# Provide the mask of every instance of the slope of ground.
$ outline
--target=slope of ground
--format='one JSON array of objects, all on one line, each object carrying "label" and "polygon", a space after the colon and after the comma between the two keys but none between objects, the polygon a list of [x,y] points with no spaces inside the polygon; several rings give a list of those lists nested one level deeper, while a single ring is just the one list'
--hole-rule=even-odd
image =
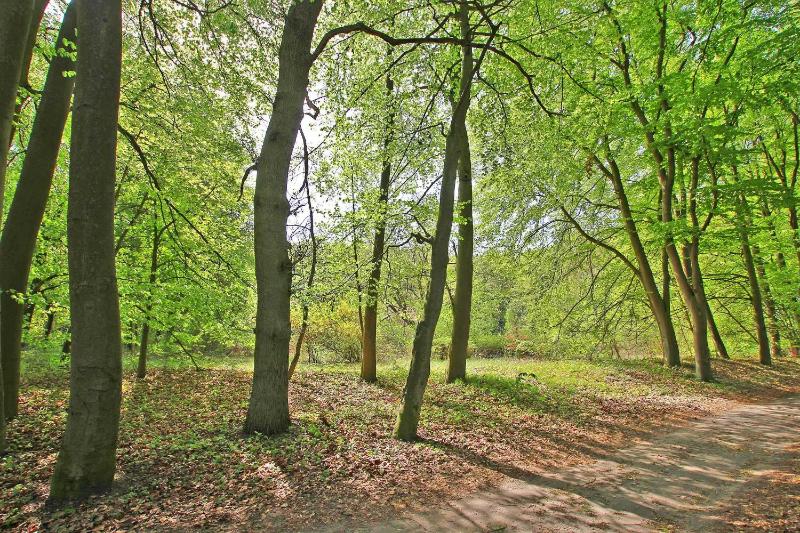
[{"label": "slope of ground", "polygon": [[250,375],[246,369],[156,369],[141,383],[126,373],[116,490],[76,507],[50,512],[43,507],[65,420],[68,382],[66,369],[30,368],[25,374],[20,417],[9,425],[10,454],[3,458],[0,470],[0,525],[17,530],[144,530],[200,527],[286,531],[351,519],[362,524],[499,485],[510,477],[538,475],[568,466],[589,463],[661,426],[675,426],[736,407],[737,402],[761,401],[800,390],[800,363],[783,359],[770,369],[748,362],[715,362],[719,382],[705,385],[694,380],[690,369],[667,370],[654,361],[607,361],[471,360],[469,384],[442,385],[443,364],[435,362],[421,425],[422,443],[404,444],[390,438],[406,369],[400,363],[379,368],[379,385],[360,383],[355,366],[317,367],[301,371],[290,387],[294,423],[289,433],[278,438],[242,437],[240,431],[246,410]]},{"label": "slope of ground", "polygon": [[[800,397],[795,396],[761,404],[743,405],[720,415],[693,422],[684,429],[661,435],[593,462],[540,475],[518,472],[515,479],[496,488],[478,493],[428,512],[386,522],[358,526],[337,524],[322,531],[426,532],[450,531],[471,532],[500,531],[587,532],[635,532],[670,531],[703,532],[733,530],[800,531],[797,501],[799,483],[784,469],[797,467],[797,455],[790,449],[800,443]],[[780,483],[781,487],[763,487],[769,481]]]}]

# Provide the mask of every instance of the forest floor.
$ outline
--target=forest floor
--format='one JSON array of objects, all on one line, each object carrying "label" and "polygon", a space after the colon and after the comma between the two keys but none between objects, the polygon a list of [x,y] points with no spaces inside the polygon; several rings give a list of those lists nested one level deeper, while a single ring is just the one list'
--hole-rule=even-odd
[{"label": "forest floor", "polygon": [[[421,442],[410,444],[393,441],[391,433],[407,369],[405,360],[379,367],[379,384],[361,384],[356,365],[302,366],[291,385],[292,429],[285,435],[273,438],[241,436],[250,385],[249,361],[201,362],[206,369],[158,368],[158,361],[145,381],[138,381],[126,370],[118,458],[117,482],[114,491],[74,507],[48,511],[44,505],[66,415],[68,370],[30,358],[25,368],[20,416],[8,425],[10,454],[0,460],[0,527],[21,531],[102,531],[212,529],[273,531],[308,530],[323,524],[380,524],[403,513],[411,517],[472,494],[487,494],[507,486],[510,480],[528,480],[596,463],[670,428],[695,428],[696,424],[800,392],[800,361],[783,359],[770,369],[746,361],[715,361],[716,383],[697,383],[690,368],[666,369],[654,361],[474,359],[469,361],[469,383],[443,385],[444,363],[435,361],[420,427]],[[786,464],[749,477],[747,489],[764,497],[723,510],[721,519],[733,529],[781,530],[798,518],[773,512],[777,509],[797,509],[800,458],[787,456]]]}]

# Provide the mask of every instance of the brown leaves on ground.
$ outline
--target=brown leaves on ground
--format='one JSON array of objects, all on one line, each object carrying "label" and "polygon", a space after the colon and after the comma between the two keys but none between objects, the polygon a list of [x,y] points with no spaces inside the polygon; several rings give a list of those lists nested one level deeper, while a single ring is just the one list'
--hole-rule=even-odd
[{"label": "brown leaves on ground", "polygon": [[789,448],[789,459],[773,469],[762,472],[754,472],[755,477],[737,491],[737,497],[733,498],[734,503],[721,515],[727,524],[724,530],[729,531],[800,532],[800,442]]},{"label": "brown leaves on ground", "polygon": [[[65,370],[38,376],[25,383],[19,418],[9,425],[10,454],[3,459],[0,474],[0,525],[20,531],[86,531],[169,530],[190,528],[284,530],[350,519],[361,522],[464,494],[509,477],[525,477],[549,469],[593,459],[658,426],[676,423],[726,408],[732,400],[799,389],[800,364],[786,362],[777,369],[762,369],[750,363],[718,363],[722,385],[700,384],[691,380],[690,370],[668,371],[651,364],[595,363],[600,379],[584,380],[587,368],[577,368],[574,379],[562,376],[571,366],[539,367],[537,362],[514,361],[483,371],[476,361],[468,384],[444,385],[435,370],[426,397],[419,444],[401,443],[390,438],[405,375],[401,367],[385,369],[378,386],[360,383],[354,368],[298,372],[291,386],[292,428],[287,434],[275,438],[241,436],[250,384],[250,373],[226,370],[157,370],[142,382],[126,374],[119,448],[117,482],[114,491],[72,508],[49,510],[43,508],[66,417],[68,379]],[[538,379],[515,381],[515,372],[532,368]]]}]

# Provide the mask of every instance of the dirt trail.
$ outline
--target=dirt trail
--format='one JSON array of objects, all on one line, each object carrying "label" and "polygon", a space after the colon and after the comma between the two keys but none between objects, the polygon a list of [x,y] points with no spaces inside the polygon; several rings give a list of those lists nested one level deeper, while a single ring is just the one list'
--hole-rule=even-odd
[{"label": "dirt trail", "polygon": [[795,396],[764,404],[744,405],[721,415],[700,420],[684,428],[619,451],[604,459],[540,476],[532,476],[524,472],[512,473],[511,481],[495,489],[473,495],[431,512],[399,518],[393,521],[355,527],[351,524],[329,527],[327,531],[368,531],[385,532],[408,531],[589,531],[712,531],[724,528],[724,523],[719,516],[721,510],[747,498],[745,483],[759,473],[777,467],[786,461],[789,445],[800,443],[800,397]]}]

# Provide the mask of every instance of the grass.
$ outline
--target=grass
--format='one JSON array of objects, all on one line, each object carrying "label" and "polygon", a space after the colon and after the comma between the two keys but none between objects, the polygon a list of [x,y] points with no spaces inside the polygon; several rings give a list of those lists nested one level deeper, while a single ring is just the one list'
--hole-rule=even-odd
[{"label": "grass", "polygon": [[397,360],[379,366],[376,386],[359,382],[357,365],[301,365],[291,385],[292,427],[287,434],[273,438],[241,436],[249,392],[251,360],[196,358],[205,371],[196,372],[185,357],[153,358],[146,381],[134,379],[135,357],[126,357],[116,490],[67,512],[51,512],[42,508],[65,421],[68,396],[68,369],[49,355],[28,353],[25,357],[21,414],[9,427],[11,454],[4,458],[0,470],[0,525],[21,530],[212,529],[246,529],[248,524],[270,531],[335,521],[346,515],[362,520],[384,516],[420,502],[452,497],[511,476],[523,476],[587,459],[612,449],[656,426],[673,424],[722,409],[732,400],[754,400],[800,390],[800,363],[785,358],[769,369],[748,361],[714,361],[719,381],[709,384],[695,381],[691,368],[668,369],[651,360],[593,360],[470,359],[467,383],[444,384],[445,362],[434,360],[420,426],[421,443],[399,443],[390,437],[407,371],[407,361]]}]

